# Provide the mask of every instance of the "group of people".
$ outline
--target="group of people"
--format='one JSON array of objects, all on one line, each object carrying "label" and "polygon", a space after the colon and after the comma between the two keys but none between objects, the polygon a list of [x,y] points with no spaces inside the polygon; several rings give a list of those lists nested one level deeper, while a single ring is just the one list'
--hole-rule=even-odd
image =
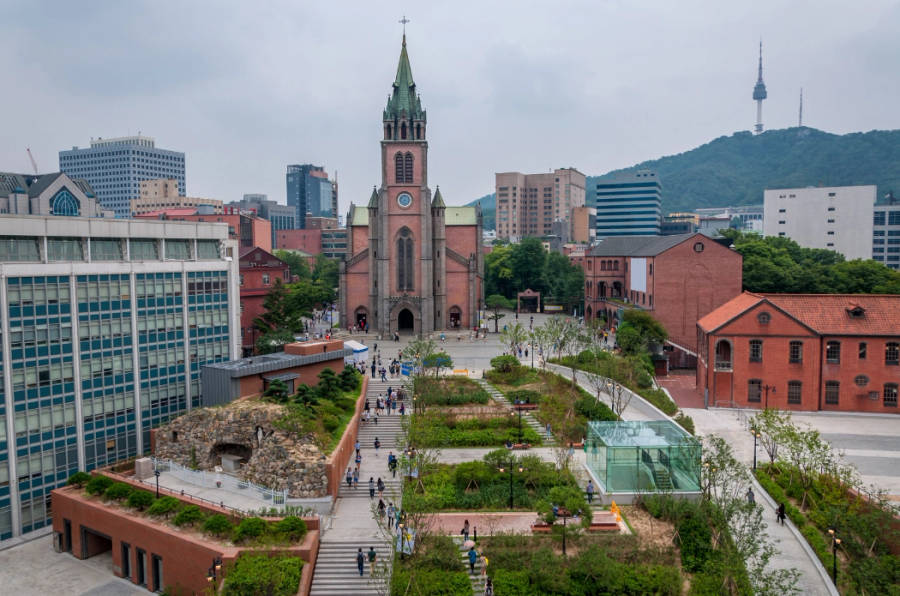
[{"label": "group of people", "polygon": [[383,366],[380,354],[372,357],[372,361],[370,367],[372,379],[376,378],[376,373],[380,375],[381,381],[387,381],[388,375],[392,378],[401,376],[401,365],[399,359],[391,360],[387,367]]},{"label": "group of people", "polygon": [[[779,524],[784,525],[785,520],[786,516],[786,507],[783,502],[778,505],[775,512],[776,514],[776,520]],[[747,491],[746,496],[749,504],[754,505],[755,503],[755,496],[751,486]]]}]

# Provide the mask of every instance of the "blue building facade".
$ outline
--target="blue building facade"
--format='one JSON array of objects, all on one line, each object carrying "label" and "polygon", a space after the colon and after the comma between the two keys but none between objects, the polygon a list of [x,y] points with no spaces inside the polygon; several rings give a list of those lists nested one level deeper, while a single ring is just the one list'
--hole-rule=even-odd
[{"label": "blue building facade", "polygon": [[91,185],[102,207],[115,212],[115,217],[131,217],[130,200],[140,197],[139,183],[144,180],[164,178],[177,180],[180,195],[185,197],[185,153],[156,148],[154,138],[138,136],[109,139],[92,140],[90,148],[74,148],[59,152],[59,166],[61,171],[71,177],[84,179]]},{"label": "blue building facade", "polygon": [[79,470],[87,471],[148,452],[151,429],[200,404],[200,368],[205,364],[229,360],[237,354],[238,300],[236,261],[227,260],[227,250],[232,250],[225,224],[145,222],[65,218],[67,237],[55,237],[61,217],[0,217],[0,318],[3,346],[0,375],[0,542],[51,525],[50,491],[64,484],[70,475]]},{"label": "blue building facade", "polygon": [[287,205],[295,209],[295,224],[298,229],[306,229],[306,215],[317,217],[337,217],[337,197],[336,184],[329,180],[323,167],[308,164],[287,166],[286,182],[287,192]]},{"label": "blue building facade", "polygon": [[643,170],[637,172],[621,175],[611,180],[596,183],[589,191],[588,205],[596,208],[596,236],[598,240],[604,237],[638,235],[659,235],[661,231],[661,184],[655,172]]}]

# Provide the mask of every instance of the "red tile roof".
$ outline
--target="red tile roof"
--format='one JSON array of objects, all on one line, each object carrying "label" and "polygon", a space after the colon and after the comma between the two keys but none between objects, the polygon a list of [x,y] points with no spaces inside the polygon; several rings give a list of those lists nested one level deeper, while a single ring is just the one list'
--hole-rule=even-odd
[{"label": "red tile roof", "polygon": [[[706,333],[715,330],[763,301],[770,303],[821,335],[835,336],[840,335],[863,335],[900,336],[900,295],[842,294],[757,294],[745,292],[699,319],[698,324]],[[849,311],[862,308],[862,316],[851,316]]]},{"label": "red tile roof", "polygon": [[[822,335],[883,335],[900,336],[900,295],[839,294],[764,294],[762,296],[776,306],[784,310],[806,325]],[[862,316],[854,317],[848,312],[859,306],[863,311]]]},{"label": "red tile roof", "polygon": [[702,317],[697,323],[703,330],[708,332],[716,329],[762,301],[762,296],[748,292],[744,292]]}]

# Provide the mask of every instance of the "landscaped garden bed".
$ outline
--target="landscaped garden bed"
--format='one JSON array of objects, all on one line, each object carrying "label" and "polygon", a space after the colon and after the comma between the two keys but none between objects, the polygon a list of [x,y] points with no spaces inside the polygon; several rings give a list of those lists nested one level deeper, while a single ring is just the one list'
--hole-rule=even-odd
[{"label": "landscaped garden bed", "polygon": [[390,595],[397,596],[415,595],[420,596],[470,596],[474,593],[467,571],[462,562],[458,546],[448,536],[427,536],[417,548],[415,555],[405,558],[394,556],[390,585]]},{"label": "landscaped garden bed", "polygon": [[457,408],[445,409],[431,409],[414,417],[411,431],[415,444],[424,447],[503,447],[508,442],[513,444],[526,443],[535,446],[540,445],[542,441],[541,436],[526,424],[520,425],[517,414],[499,406],[490,408],[482,407],[475,411]]},{"label": "landscaped garden bed", "polygon": [[440,377],[436,378],[419,375],[414,378],[413,385],[413,392],[418,402],[426,407],[431,406],[455,406],[469,404],[487,404],[491,397],[480,385],[465,377]]}]

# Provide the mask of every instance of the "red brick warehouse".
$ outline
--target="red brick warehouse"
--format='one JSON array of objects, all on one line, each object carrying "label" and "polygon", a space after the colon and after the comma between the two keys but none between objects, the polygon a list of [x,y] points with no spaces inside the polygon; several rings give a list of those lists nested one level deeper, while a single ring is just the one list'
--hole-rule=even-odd
[{"label": "red brick warehouse", "polygon": [[606,238],[584,254],[572,253],[570,260],[581,267],[585,274],[585,319],[602,318],[610,329],[617,326],[626,309],[646,310],[665,327],[669,335],[670,367],[694,367],[697,354],[696,321],[741,293],[742,281],[742,258],[739,253],[701,234],[683,234],[670,236],[627,236]]},{"label": "red brick warehouse", "polygon": [[697,370],[697,386],[707,405],[798,410],[819,410],[897,413],[898,387],[900,380],[900,295],[808,295],[744,293],[701,319],[697,325],[697,340],[701,347]]}]

